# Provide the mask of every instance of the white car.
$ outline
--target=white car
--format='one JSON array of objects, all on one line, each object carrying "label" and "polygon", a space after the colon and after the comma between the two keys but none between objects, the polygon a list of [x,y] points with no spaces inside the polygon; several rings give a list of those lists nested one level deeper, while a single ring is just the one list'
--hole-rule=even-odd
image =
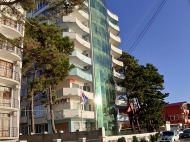
[{"label": "white car", "polygon": [[162,132],[162,135],[158,138],[158,142],[180,142],[179,137],[179,135],[177,131],[176,130],[172,130],[170,131],[166,131]]}]

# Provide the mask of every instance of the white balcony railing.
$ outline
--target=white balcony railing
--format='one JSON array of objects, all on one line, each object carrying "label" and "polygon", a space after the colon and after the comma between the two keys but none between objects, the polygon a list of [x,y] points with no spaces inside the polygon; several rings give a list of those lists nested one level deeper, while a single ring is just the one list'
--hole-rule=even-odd
[{"label": "white balcony railing", "polygon": [[[64,109],[62,110],[56,111],[54,112],[54,116],[55,120],[70,118],[79,118],[90,119],[94,119],[94,112],[92,111],[88,111],[82,110],[82,113],[81,110],[77,109]],[[49,112],[47,116],[48,120],[50,120],[50,114]]]},{"label": "white balcony railing", "polygon": [[123,74],[119,73],[114,70],[113,69],[114,76],[120,79],[125,79],[125,76]]},{"label": "white balcony railing", "polygon": [[116,59],[112,58],[113,63],[116,65],[123,67],[123,62],[120,61]]},{"label": "white balcony railing", "polygon": [[115,89],[117,92],[126,93],[126,88],[124,87],[118,86],[116,83],[115,85]]}]

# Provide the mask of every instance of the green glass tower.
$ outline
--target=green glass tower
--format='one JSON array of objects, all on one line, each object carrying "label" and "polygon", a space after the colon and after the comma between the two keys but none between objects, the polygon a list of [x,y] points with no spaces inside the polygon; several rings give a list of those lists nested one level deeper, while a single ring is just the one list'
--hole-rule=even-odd
[{"label": "green glass tower", "polygon": [[115,105],[115,90],[113,76],[112,63],[111,50],[111,46],[109,41],[110,39],[110,35],[108,29],[108,17],[106,4],[106,0],[91,0],[90,3],[91,22],[92,42],[94,73],[95,94],[96,98],[100,98],[101,100],[97,105],[96,112],[97,110],[97,115],[98,127],[105,127],[106,133],[106,135],[112,135],[116,134],[117,130],[117,113]]}]

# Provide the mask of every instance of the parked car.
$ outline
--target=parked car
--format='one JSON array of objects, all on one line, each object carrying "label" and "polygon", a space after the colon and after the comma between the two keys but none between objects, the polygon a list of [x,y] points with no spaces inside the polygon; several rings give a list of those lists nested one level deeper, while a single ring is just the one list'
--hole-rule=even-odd
[{"label": "parked car", "polygon": [[157,141],[160,142],[179,142],[180,140],[179,139],[179,135],[177,131],[176,130],[173,130],[169,131],[163,131],[161,135],[158,139]]},{"label": "parked car", "polygon": [[183,130],[181,129],[176,131],[178,132],[179,135],[179,138],[182,138],[183,136]]},{"label": "parked car", "polygon": [[190,128],[186,128],[188,129],[184,129],[183,133],[183,137],[190,137]]}]

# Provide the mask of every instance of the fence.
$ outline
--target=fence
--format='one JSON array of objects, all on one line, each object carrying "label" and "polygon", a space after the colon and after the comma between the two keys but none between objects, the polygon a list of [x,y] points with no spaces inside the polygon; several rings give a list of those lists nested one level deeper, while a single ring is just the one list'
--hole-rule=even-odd
[{"label": "fence", "polygon": [[117,142],[118,139],[122,137],[124,137],[126,140],[126,142],[132,142],[133,138],[133,136],[135,136],[140,140],[141,138],[145,138],[148,142],[150,139],[150,135],[154,135],[158,132],[149,133],[137,134],[127,135],[109,136],[105,136],[105,130],[104,128],[100,128],[102,129],[91,131],[84,131],[78,132],[80,131],[67,133],[48,134],[44,134],[26,135],[22,135],[18,138],[21,140],[26,140],[26,142]]}]

